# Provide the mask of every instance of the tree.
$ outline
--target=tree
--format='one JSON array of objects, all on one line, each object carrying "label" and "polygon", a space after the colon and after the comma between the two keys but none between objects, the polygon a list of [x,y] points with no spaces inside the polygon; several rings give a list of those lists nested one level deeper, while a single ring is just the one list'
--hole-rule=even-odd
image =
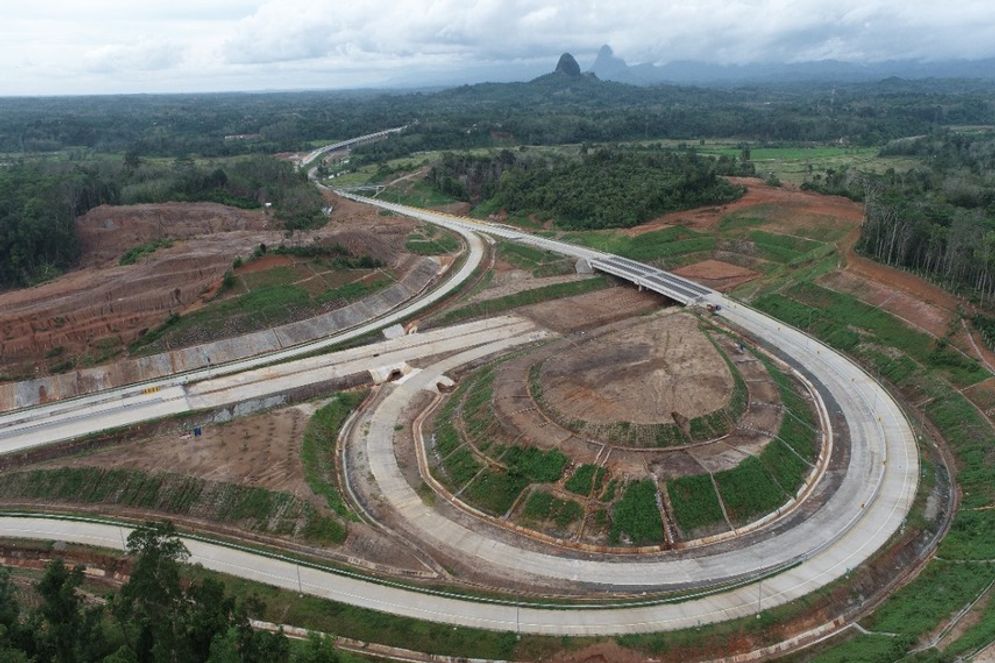
[{"label": "tree", "polygon": [[340,660],[338,655],[334,648],[334,640],[312,632],[309,635],[306,643],[294,658],[292,663],[336,663]]},{"label": "tree", "polygon": [[133,652],[139,661],[188,661],[180,628],[185,621],[189,607],[180,584],[180,564],[189,557],[189,552],[179,539],[172,522],[148,522],[129,534],[126,546],[127,553],[135,558],[131,576],[116,598],[113,610],[128,638]]},{"label": "tree", "polygon": [[102,609],[98,607],[87,608],[79,592],[84,576],[84,568],[78,565],[69,570],[60,558],[49,563],[41,580],[35,585],[43,602],[37,611],[43,626],[41,632],[36,635],[43,658],[61,663],[73,663],[77,661],[94,660],[106,653],[106,643],[101,629]]}]

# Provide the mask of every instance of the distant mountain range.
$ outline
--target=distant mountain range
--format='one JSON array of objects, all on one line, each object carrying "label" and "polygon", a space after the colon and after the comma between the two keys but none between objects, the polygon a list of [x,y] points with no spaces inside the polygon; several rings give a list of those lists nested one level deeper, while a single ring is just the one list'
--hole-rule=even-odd
[{"label": "distant mountain range", "polygon": [[640,85],[649,85],[663,83],[709,85],[735,85],[753,83],[792,82],[838,82],[843,83],[873,81],[894,77],[909,79],[942,78],[958,78],[995,80],[995,58],[980,60],[957,60],[930,62],[907,60],[899,60],[870,63],[857,63],[829,60],[793,63],[753,63],[738,65],[725,65],[694,61],[675,61],[660,66],[647,63],[631,65],[615,54],[609,45],[603,45],[590,70],[601,79]]}]

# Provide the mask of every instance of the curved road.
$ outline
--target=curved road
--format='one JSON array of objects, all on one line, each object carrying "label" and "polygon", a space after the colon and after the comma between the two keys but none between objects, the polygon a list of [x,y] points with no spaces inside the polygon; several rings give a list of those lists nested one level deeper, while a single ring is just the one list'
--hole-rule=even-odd
[{"label": "curved road", "polygon": [[188,385],[293,359],[345,342],[391,325],[439,301],[464,283],[480,265],[484,255],[484,244],[477,233],[463,232],[469,251],[462,265],[441,284],[387,314],[328,337],[289,348],[207,368],[46,404],[12,411],[0,415],[0,454],[11,453],[83,436],[88,434],[194,410],[187,401]]},{"label": "curved road", "polygon": [[[836,351],[757,311],[683,279],[625,259],[557,241],[527,235],[518,229],[352,196],[348,197],[449,228],[467,237],[484,232],[589,261],[595,267],[688,303],[719,304],[727,321],[775,346],[809,371],[835,399],[847,421],[852,442],[850,464],[841,486],[818,512],[796,528],[745,549],[693,559],[673,559],[657,562],[577,560],[505,547],[470,530],[441,532],[435,527],[460,527],[435,521],[427,509],[417,509],[422,500],[396,481],[383,443],[393,435],[391,414],[416,390],[450,368],[508,347],[508,341],[478,347],[447,359],[403,382],[380,404],[375,422],[379,433],[368,437],[374,474],[389,500],[410,511],[412,523],[433,536],[447,537],[447,543],[489,561],[542,575],[610,584],[665,587],[699,579],[713,579],[763,571],[775,563],[794,563],[789,568],[756,584],[681,602],[631,607],[549,608],[501,605],[466,598],[438,595],[304,567],[291,562],[201,541],[187,541],[194,561],[216,570],[352,604],[401,615],[474,627],[545,634],[590,635],[662,631],[745,616],[798,598],[838,578],[870,556],[898,530],[910,508],[917,487],[919,468],[914,433],[897,403],[859,367]],[[7,536],[56,539],[120,548],[126,532],[115,526],[48,519],[2,517],[0,528]]]}]

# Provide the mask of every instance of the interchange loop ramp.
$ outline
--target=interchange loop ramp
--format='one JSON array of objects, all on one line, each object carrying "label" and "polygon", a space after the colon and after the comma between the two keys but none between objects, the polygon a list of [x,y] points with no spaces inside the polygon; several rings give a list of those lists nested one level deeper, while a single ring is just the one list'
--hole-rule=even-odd
[{"label": "interchange loop ramp", "polygon": [[[902,410],[886,390],[846,357],[795,329],[741,303],[668,272],[638,262],[551,239],[533,236],[518,229],[341,193],[346,197],[448,228],[468,239],[485,233],[588,261],[597,269],[687,304],[718,304],[729,323],[768,344],[820,385],[840,410],[849,430],[851,453],[844,481],[827,501],[800,525],[737,549],[692,558],[665,556],[647,559],[583,559],[515,548],[469,529],[475,540],[458,531],[456,542],[491,563],[526,567],[530,573],[606,585],[663,587],[764,573],[776,565],[780,572],[754,583],[680,601],[627,605],[511,605],[490,599],[453,595],[400,586],[329,569],[304,568],[290,560],[202,541],[190,541],[192,560],[213,569],[358,606],[454,625],[550,635],[603,635],[680,629],[750,615],[801,597],[836,580],[866,560],[899,530],[912,504],[918,483],[919,463],[914,433]],[[0,528],[14,536],[87,542],[119,548],[124,531],[102,524],[0,516]],[[433,370],[427,369],[397,387],[381,404],[386,416],[375,419],[379,435],[369,437],[372,442],[392,436],[392,416],[421,384],[433,379]],[[378,450],[377,478],[393,483],[391,461],[384,448]],[[437,523],[421,511],[412,523],[431,534]],[[410,509],[416,500],[404,496]],[[449,370],[449,363],[442,362],[438,369]]]}]

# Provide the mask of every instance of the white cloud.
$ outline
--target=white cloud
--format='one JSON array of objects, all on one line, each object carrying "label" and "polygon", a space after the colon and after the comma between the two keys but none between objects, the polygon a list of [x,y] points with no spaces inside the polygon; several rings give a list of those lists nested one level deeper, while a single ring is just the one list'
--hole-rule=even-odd
[{"label": "white cloud", "polygon": [[819,59],[866,60],[995,56],[995,4],[988,0],[956,0],[952,4],[918,0],[699,0],[671,3],[654,0],[191,0],[58,0],[14,7],[12,0],[0,0],[7,5],[0,28],[0,93],[291,88],[375,84],[403,74],[410,83],[447,72],[451,77],[485,71],[496,78],[521,76],[520,64],[548,61],[550,69],[561,51],[573,51],[585,66],[602,43],[609,43],[630,62],[666,62],[685,58],[725,63]]}]

